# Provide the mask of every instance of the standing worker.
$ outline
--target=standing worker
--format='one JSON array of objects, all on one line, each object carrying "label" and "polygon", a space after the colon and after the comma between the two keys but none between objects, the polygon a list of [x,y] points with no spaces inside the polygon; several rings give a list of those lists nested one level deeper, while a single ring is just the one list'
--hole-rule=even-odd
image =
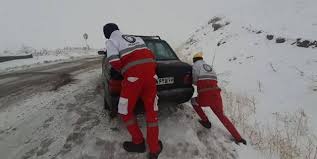
[{"label": "standing worker", "polygon": [[147,143],[149,147],[149,159],[157,159],[162,149],[162,142],[158,140],[159,135],[158,118],[157,94],[156,79],[157,79],[156,72],[156,63],[154,54],[146,46],[144,42],[141,38],[122,34],[116,24],[112,23],[108,23],[103,28],[104,35],[108,39],[106,43],[107,55],[109,62],[114,69],[121,72],[124,78],[118,106],[118,111],[129,132],[132,137],[132,141],[127,141],[123,143],[123,147],[126,151],[131,152],[144,153],[146,150],[144,137],[138,125],[137,120],[134,114],[134,110],[137,101],[140,97],[143,101],[145,109],[147,126]]},{"label": "standing worker", "polygon": [[240,143],[247,144],[246,140],[241,137],[239,133],[229,119],[225,115],[223,109],[223,105],[221,95],[221,90],[217,84],[217,77],[215,72],[211,66],[205,63],[202,52],[198,52],[193,57],[193,67],[192,72],[193,82],[197,87],[198,97],[192,98],[191,102],[194,109],[202,120],[199,120],[200,124],[206,128],[211,129],[211,124],[206,115],[202,109],[202,107],[206,107],[209,106],[219,119],[226,128],[231,134],[234,137],[235,143],[239,144]]}]

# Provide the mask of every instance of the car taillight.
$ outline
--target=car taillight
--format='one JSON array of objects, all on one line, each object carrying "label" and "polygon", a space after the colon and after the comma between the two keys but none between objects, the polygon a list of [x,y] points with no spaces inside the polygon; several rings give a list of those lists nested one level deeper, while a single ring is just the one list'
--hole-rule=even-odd
[{"label": "car taillight", "polygon": [[191,74],[186,74],[184,77],[184,81],[183,79],[184,83],[184,84],[189,85],[193,84],[192,83],[192,78]]}]

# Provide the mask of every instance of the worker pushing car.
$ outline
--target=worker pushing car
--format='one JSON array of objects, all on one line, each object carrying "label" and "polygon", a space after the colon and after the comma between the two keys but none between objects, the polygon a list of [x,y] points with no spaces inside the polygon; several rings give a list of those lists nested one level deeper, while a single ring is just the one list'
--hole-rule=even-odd
[{"label": "worker pushing car", "polygon": [[149,159],[157,159],[162,149],[162,143],[159,139],[158,112],[157,100],[158,102],[156,82],[157,78],[156,73],[156,66],[155,57],[151,50],[147,48],[144,42],[141,38],[122,34],[116,24],[112,23],[108,23],[103,27],[104,34],[107,39],[106,45],[107,53],[107,57],[111,65],[115,70],[120,71],[124,78],[122,85],[118,107],[118,111],[129,132],[132,137],[132,141],[127,141],[123,143],[123,147],[126,151],[142,153],[146,151],[145,140],[141,131],[138,125],[137,120],[134,114],[134,110],[137,101],[140,97],[144,104],[146,117],[147,129],[147,135],[146,140],[149,147]]},{"label": "worker pushing car", "polygon": [[234,139],[237,144],[242,143],[246,145],[247,144],[245,139],[243,139],[232,123],[227,117],[224,113],[223,109],[223,105],[221,95],[221,90],[218,86],[217,80],[217,76],[214,69],[203,60],[203,53],[198,51],[193,57],[193,66],[192,70],[193,84],[197,86],[198,97],[192,98],[191,102],[195,111],[196,111],[200,118],[199,123],[206,128],[211,128],[211,124],[206,115],[202,109],[202,107],[210,107],[215,114],[226,128],[230,132]]}]

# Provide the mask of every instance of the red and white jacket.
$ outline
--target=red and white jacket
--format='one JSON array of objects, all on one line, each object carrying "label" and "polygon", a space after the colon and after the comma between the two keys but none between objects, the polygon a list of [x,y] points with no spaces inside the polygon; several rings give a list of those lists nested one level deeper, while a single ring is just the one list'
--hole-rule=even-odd
[{"label": "red and white jacket", "polygon": [[118,29],[111,34],[110,38],[106,41],[106,45],[107,55],[109,62],[113,68],[119,71],[121,71],[122,74],[129,69],[129,68],[135,66],[133,65],[141,64],[149,62],[155,62],[154,60],[155,58],[153,54],[146,46],[144,41],[139,37],[132,36],[128,35],[123,35]]},{"label": "red and white jacket", "polygon": [[192,71],[193,83],[195,85],[197,85],[197,89],[199,93],[217,89],[217,90],[219,89],[217,85],[217,76],[215,70],[203,60],[198,60],[200,61],[196,61],[193,65]]}]

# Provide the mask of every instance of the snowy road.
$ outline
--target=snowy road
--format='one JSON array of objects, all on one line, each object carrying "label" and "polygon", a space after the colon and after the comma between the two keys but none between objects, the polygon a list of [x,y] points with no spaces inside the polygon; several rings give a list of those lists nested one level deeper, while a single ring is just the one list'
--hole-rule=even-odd
[{"label": "snowy road", "polygon": [[[146,158],[146,154],[128,154],[121,147],[121,143],[125,140],[130,140],[126,130],[119,119],[109,120],[102,107],[103,101],[96,88],[100,80],[101,71],[100,66],[100,59],[94,58],[64,63],[51,65],[13,73],[0,75],[0,149],[1,159],[97,159],[139,159]],[[174,112],[166,111],[160,113],[160,135],[164,145],[164,149],[160,158],[166,159],[179,158],[194,158],[233,159],[238,157],[237,153],[232,143],[229,139],[228,133],[218,127],[214,127],[210,130],[203,129],[198,123],[197,118],[190,107],[185,104]],[[145,134],[144,128],[145,122],[141,114],[138,118],[143,131]]]},{"label": "snowy road", "polygon": [[87,59],[82,59],[71,62],[67,62],[50,65],[42,67],[37,67],[32,69],[19,71],[11,73],[5,74],[0,74],[0,97],[10,96],[13,93],[17,93],[21,91],[25,92],[27,88],[43,86],[50,89],[49,85],[56,85],[56,83],[65,78],[72,73],[74,74],[78,74],[78,71],[84,71],[87,69],[97,68],[100,64],[101,60],[98,58],[89,58]]}]

